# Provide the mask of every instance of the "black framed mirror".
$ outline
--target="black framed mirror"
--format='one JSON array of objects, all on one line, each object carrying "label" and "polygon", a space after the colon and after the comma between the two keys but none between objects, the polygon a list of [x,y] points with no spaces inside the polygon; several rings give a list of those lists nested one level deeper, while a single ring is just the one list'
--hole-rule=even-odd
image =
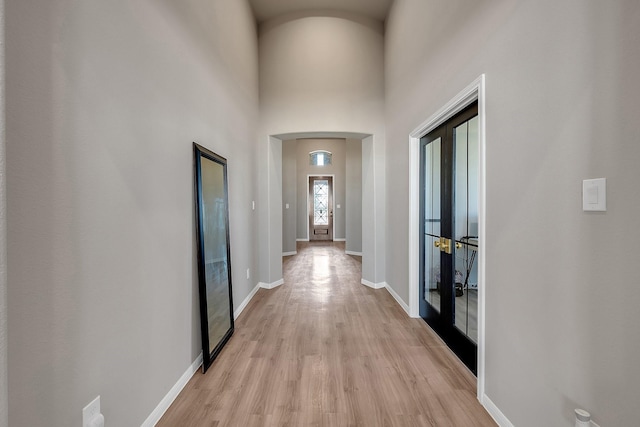
[{"label": "black framed mirror", "polygon": [[227,168],[227,160],[194,142],[195,166],[194,170],[196,221],[196,232],[202,341],[203,351],[203,372],[205,372],[230,338],[234,330],[231,272],[228,201]]}]

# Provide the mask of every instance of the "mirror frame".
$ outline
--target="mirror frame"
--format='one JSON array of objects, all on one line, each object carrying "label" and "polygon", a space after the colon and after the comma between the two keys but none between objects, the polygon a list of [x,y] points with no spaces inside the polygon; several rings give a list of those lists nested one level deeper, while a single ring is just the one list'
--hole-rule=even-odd
[{"label": "mirror frame", "polygon": [[[227,169],[227,160],[194,142],[194,178],[196,221],[196,234],[199,288],[200,311],[203,357],[203,374],[207,370],[234,332],[234,320],[231,273],[231,258],[229,228],[229,215]],[[205,240],[203,223],[204,219],[203,191],[202,180],[202,158],[208,159],[223,166],[224,209],[226,240],[227,272],[229,301],[230,327],[217,343],[211,343],[209,337],[209,309],[207,301],[206,263],[205,256]]]}]

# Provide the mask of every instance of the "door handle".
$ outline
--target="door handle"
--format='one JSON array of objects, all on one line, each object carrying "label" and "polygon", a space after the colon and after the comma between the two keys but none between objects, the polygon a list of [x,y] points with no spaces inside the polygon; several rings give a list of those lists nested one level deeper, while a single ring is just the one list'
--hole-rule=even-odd
[{"label": "door handle", "polygon": [[440,247],[441,251],[447,253],[447,254],[451,254],[452,253],[451,244],[451,240],[443,237],[441,237],[441,242]]},{"label": "door handle", "polygon": [[435,241],[434,244],[435,247],[440,249],[443,252],[450,254],[452,253],[451,242],[451,240],[443,237],[440,237],[439,241]]}]

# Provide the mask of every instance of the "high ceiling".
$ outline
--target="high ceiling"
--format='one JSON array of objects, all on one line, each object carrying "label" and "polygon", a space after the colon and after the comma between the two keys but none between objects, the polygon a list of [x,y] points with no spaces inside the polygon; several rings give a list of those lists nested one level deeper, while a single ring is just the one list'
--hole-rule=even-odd
[{"label": "high ceiling", "polygon": [[263,22],[285,14],[297,12],[328,11],[344,12],[353,13],[384,22],[393,0],[249,0],[254,12],[256,18],[259,22]]}]

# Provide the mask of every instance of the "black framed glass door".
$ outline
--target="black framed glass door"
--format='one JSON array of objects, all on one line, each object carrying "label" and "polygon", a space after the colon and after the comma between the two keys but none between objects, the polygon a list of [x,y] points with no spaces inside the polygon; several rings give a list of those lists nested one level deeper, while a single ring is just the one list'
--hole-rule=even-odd
[{"label": "black framed glass door", "polygon": [[475,373],[477,369],[477,295],[478,207],[478,172],[479,156],[477,103],[474,103],[425,136],[421,140],[421,173],[420,288],[420,314],[467,366]]}]

